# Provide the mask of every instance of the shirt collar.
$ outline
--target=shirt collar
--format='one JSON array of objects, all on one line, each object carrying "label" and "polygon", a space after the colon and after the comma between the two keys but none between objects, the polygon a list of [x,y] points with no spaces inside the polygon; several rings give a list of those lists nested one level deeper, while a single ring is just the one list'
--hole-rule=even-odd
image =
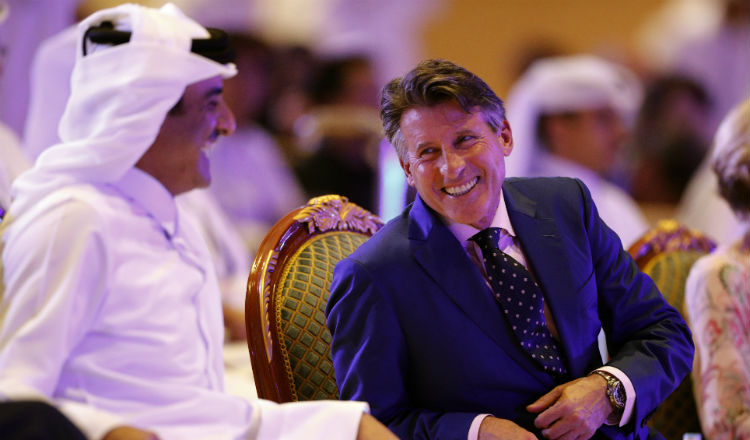
[{"label": "shirt collar", "polygon": [[152,217],[156,220],[171,238],[176,234],[178,225],[176,204],[172,195],[161,183],[149,174],[135,167],[128,170],[121,179],[113,184],[117,189],[127,197],[139,205]]},{"label": "shirt collar", "polygon": [[[498,206],[491,224],[492,227],[498,227],[506,230],[511,236],[515,237],[515,233],[512,225],[510,221],[506,204],[504,200],[504,195],[501,190]],[[442,216],[440,217],[461,244],[465,244],[467,240],[479,231],[479,230],[469,225],[454,222]]]}]

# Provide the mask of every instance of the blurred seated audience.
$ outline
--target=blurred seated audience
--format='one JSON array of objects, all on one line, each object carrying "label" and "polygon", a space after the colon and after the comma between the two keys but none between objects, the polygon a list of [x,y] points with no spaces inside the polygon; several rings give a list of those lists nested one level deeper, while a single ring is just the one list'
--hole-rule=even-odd
[{"label": "blurred seated audience", "polygon": [[310,106],[310,99],[308,95],[308,89],[313,79],[318,63],[318,59],[309,48],[303,45],[282,45],[273,45],[273,52],[268,96],[272,97],[261,111],[259,117],[260,124],[273,136],[290,164],[296,164],[301,157],[301,153],[298,149],[294,126],[297,119],[306,113]]},{"label": "blurred seated audience", "polygon": [[710,103],[707,93],[698,83],[688,77],[674,76],[663,76],[651,81],[646,90],[633,131],[632,148],[635,162],[630,180],[630,190],[633,196],[638,202],[657,203],[677,205],[690,179],[699,166],[709,148],[710,142]]},{"label": "blurred seated audience", "polygon": [[[232,35],[231,39],[236,55],[235,63],[238,69],[238,74],[224,83],[227,106],[234,112],[237,123],[237,130],[233,136],[220,139],[211,154],[211,171],[213,176],[210,191],[242,238],[249,252],[253,254],[272,225],[285,214],[305,201],[302,191],[291,168],[275,140],[258,122],[262,110],[268,105],[271,78],[272,48],[254,35]],[[247,266],[243,269],[243,278],[247,276]]]},{"label": "blurred seated audience", "polygon": [[628,246],[647,230],[648,224],[639,208],[628,194],[608,179],[616,170],[628,132],[628,126],[640,102],[641,88],[637,78],[625,68],[590,55],[577,55],[542,59],[533,63],[510,91],[508,102],[508,119],[512,121],[516,160],[508,160],[508,174],[522,176],[562,176],[579,178],[587,185],[598,208],[600,216],[619,236],[624,246]]},{"label": "blurred seated audience", "polygon": [[[3,122],[0,122],[0,219],[2,219],[6,210],[9,208],[11,200],[10,191],[11,184],[17,176],[30,167],[28,156],[23,153],[20,140],[17,135],[10,126]],[[0,25],[6,20],[9,14],[9,6],[5,1],[0,1]],[[0,77],[2,76],[5,66],[5,57],[0,53]]]},{"label": "blurred seated audience", "polygon": [[716,8],[720,19],[710,30],[686,41],[676,49],[675,59],[671,67],[672,71],[689,76],[697,81],[708,91],[712,104],[708,126],[711,130],[715,129],[722,117],[742,99],[750,97],[750,0],[715,0],[702,2],[708,6]]},{"label": "blurred seated audience", "polygon": [[295,131],[303,154],[308,154],[295,167],[298,177],[308,197],[332,193],[346,196],[351,201],[373,212],[377,212],[377,166],[379,141],[383,138],[377,110],[377,89],[374,78],[373,66],[368,58],[356,54],[326,61],[321,64],[309,89],[311,106],[308,112],[295,122]]},{"label": "blurred seated audience", "polygon": [[696,351],[693,373],[694,391],[704,434],[708,440],[750,439],[750,100],[746,100],[725,118],[717,131],[711,156],[711,164],[716,176],[721,196],[729,204],[744,228],[744,234],[732,243],[719,246],[713,253],[698,260],[693,267],[686,282],[685,312],[693,333]]}]

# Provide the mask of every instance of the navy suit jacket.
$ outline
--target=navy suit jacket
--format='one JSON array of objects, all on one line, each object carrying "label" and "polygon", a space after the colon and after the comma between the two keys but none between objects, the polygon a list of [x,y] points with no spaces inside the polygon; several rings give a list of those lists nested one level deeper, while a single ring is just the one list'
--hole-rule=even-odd
[{"label": "navy suit jacket", "polygon": [[[432,438],[465,439],[473,419],[481,412],[511,420],[536,433],[531,415],[524,408],[557,384],[519,347],[481,273],[454,236],[433,211],[419,199],[336,267],[327,310],[328,322],[333,338],[331,349],[341,398],[370,402],[372,413],[401,438]],[[601,327],[606,332],[611,364],[624,372],[633,383],[637,396],[632,421],[622,428],[604,426],[596,433],[599,438],[646,438],[649,434],[645,418],[671,393],[692,367],[693,347],[690,333],[680,314],[666,303],[650,278],[640,272],[614,232],[601,221],[587,189],[579,180],[559,178],[507,179],[502,189],[510,219],[531,269],[544,292],[561,340],[561,346],[571,379],[586,375],[602,364],[596,338]]]}]

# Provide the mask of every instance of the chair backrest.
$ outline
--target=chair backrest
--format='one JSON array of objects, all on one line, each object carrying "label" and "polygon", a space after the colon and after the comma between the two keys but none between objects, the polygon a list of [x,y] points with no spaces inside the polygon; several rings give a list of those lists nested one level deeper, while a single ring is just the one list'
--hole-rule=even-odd
[{"label": "chair backrest", "polygon": [[260,398],[281,402],[327,399],[339,399],[329,347],[331,339],[324,312],[329,296],[332,273],[336,263],[349,255],[384,225],[378,217],[340,196],[328,195],[311,199],[307,204],[292,211],[274,225],[261,244],[251,268],[246,297],[246,322],[250,355],[257,390]]},{"label": "chair backrest", "polygon": [[[697,259],[713,250],[716,246],[713,241],[698,231],[690,229],[672,220],[662,220],[629,248],[629,252],[641,270],[652,278],[668,303],[683,314],[683,306],[686,280],[690,269]],[[684,433],[689,432],[701,433],[701,429],[693,393],[692,381],[689,374],[679,386],[655,411],[648,425],[659,431],[667,440],[681,440]]]}]

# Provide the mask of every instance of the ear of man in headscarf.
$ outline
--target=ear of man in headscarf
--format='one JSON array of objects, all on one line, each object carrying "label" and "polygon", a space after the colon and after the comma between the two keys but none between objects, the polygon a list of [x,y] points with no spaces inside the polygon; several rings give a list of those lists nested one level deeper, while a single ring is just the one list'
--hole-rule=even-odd
[{"label": "ear of man in headscarf", "polygon": [[[12,192],[14,200],[9,213],[22,212],[56,188],[79,182],[104,183],[118,181],[139,159],[153,143],[169,110],[179,101],[188,85],[216,76],[227,78],[237,73],[234,64],[222,64],[190,51],[193,40],[210,38],[208,30],[186,16],[174,5],[168,4],[158,10],[133,4],[125,4],[95,13],[78,24],[77,57],[71,80],[71,95],[59,125],[60,143],[49,148],[40,155],[34,167],[16,180]],[[84,39],[90,28],[99,26],[106,21],[112,23],[115,30],[130,31],[129,42],[106,47],[88,44],[84,55]]]},{"label": "ear of man in headscarf", "polygon": [[537,123],[540,116],[547,114],[581,111],[606,106],[613,108],[626,121],[632,117],[640,104],[642,93],[640,82],[634,74],[623,67],[592,55],[576,55],[546,58],[534,62],[512,88],[506,102],[507,114],[512,130],[514,141],[513,154],[507,158],[508,175],[519,176],[527,174],[535,153],[541,149],[537,135]]}]

